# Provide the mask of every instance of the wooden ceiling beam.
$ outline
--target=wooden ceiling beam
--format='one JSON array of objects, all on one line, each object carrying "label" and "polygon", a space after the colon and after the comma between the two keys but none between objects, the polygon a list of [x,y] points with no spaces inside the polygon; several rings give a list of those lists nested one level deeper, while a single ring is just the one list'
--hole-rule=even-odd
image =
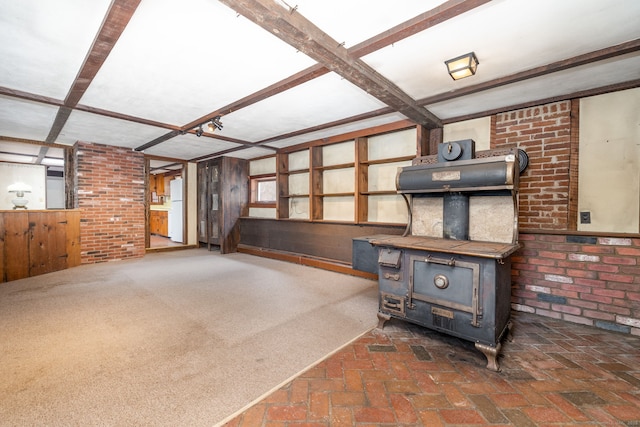
[{"label": "wooden ceiling beam", "polygon": [[[97,35],[64,101],[57,114],[46,140],[47,144],[55,142],[66,123],[72,111],[84,94],[111,51],[133,15],[141,0],[113,0]],[[46,154],[46,150],[41,150],[41,158]]]},{"label": "wooden ceiling beam", "polygon": [[350,55],[347,49],[321,30],[310,21],[293,9],[288,11],[281,5],[272,0],[219,0],[224,4],[289,44],[376,98],[404,115],[416,123],[431,129],[442,127],[440,119],[425,109],[393,83],[357,57]]},{"label": "wooden ceiling beam", "polygon": [[[441,23],[489,2],[490,0],[450,0],[437,7],[400,24],[380,34],[364,41],[348,49],[348,54],[359,58]],[[185,125],[182,129],[190,129],[200,124],[209,121],[218,115],[225,115],[256,103],[328,73],[329,69],[321,64],[316,64],[291,76],[199,118]]]},{"label": "wooden ceiling beam", "polygon": [[631,41],[612,46],[534,68],[500,78],[469,86],[460,89],[439,94],[421,99],[417,101],[420,105],[427,105],[445,101],[511,84],[530,79],[573,68],[640,51],[640,39],[636,39]]},{"label": "wooden ceiling beam", "polygon": [[350,54],[357,57],[361,57],[393,44],[427,29],[435,26],[485,4],[492,0],[449,0],[434,8],[358,44],[349,49]]}]

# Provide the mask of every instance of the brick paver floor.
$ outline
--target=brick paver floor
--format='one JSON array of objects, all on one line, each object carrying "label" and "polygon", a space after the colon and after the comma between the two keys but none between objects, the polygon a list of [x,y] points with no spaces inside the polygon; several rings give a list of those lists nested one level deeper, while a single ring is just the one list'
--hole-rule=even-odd
[{"label": "brick paver floor", "polygon": [[502,370],[498,373],[485,369],[486,359],[471,343],[397,320],[389,321],[383,330],[375,329],[340,350],[231,420],[225,426],[298,426],[505,426],[640,426],[640,337],[623,334],[523,313],[512,313],[514,341],[504,343],[500,360]]}]

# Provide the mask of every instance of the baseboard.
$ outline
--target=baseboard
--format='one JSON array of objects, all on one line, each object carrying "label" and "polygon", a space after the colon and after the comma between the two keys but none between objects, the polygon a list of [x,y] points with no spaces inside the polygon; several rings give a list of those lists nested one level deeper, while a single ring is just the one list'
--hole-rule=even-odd
[{"label": "baseboard", "polygon": [[239,244],[237,251],[242,253],[289,262],[336,272],[364,278],[372,280],[378,280],[378,275],[353,269],[350,264],[343,263],[332,260],[324,259],[296,253],[281,251],[241,244]]}]

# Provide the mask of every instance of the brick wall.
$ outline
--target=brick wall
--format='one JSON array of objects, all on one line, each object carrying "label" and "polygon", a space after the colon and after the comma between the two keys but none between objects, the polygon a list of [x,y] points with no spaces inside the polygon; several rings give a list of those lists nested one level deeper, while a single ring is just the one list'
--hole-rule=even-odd
[{"label": "brick wall", "polygon": [[569,230],[570,160],[572,119],[570,101],[563,101],[496,115],[491,148],[522,148],[529,155],[529,167],[520,177],[519,212],[520,242],[523,247],[512,258],[512,306],[514,310],[534,313],[544,316],[598,327],[609,330],[640,335],[640,239],[630,238],[584,236],[578,233],[556,234],[553,230]]},{"label": "brick wall", "polygon": [[144,167],[145,163],[144,154],[131,149],[79,142],[76,147],[77,155],[77,203],[81,213],[81,262],[85,264],[143,256],[145,252],[145,209],[144,198],[145,190]]},{"label": "brick wall", "polygon": [[568,225],[569,179],[571,120],[571,101],[564,101],[496,115],[495,136],[491,144],[493,148],[520,148],[527,152],[529,159],[529,166],[520,179],[520,203],[519,216],[520,228],[527,229],[566,230]]},{"label": "brick wall", "polygon": [[516,310],[598,327],[609,330],[640,335],[640,238],[616,238],[575,235],[521,234],[519,240],[523,247],[512,258],[512,307]]}]

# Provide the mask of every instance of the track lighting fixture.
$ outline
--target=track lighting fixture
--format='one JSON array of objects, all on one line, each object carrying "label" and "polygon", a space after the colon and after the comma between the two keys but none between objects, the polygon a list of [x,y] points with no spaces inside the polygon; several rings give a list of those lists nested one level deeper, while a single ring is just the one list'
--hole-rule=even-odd
[{"label": "track lighting fixture", "polygon": [[201,124],[198,129],[196,131],[196,135],[197,137],[201,137],[203,133],[203,129]]},{"label": "track lighting fixture", "polygon": [[221,130],[222,130],[223,126],[224,125],[220,122],[221,116],[215,116],[208,125],[208,128],[210,132],[214,132],[216,129]]}]

